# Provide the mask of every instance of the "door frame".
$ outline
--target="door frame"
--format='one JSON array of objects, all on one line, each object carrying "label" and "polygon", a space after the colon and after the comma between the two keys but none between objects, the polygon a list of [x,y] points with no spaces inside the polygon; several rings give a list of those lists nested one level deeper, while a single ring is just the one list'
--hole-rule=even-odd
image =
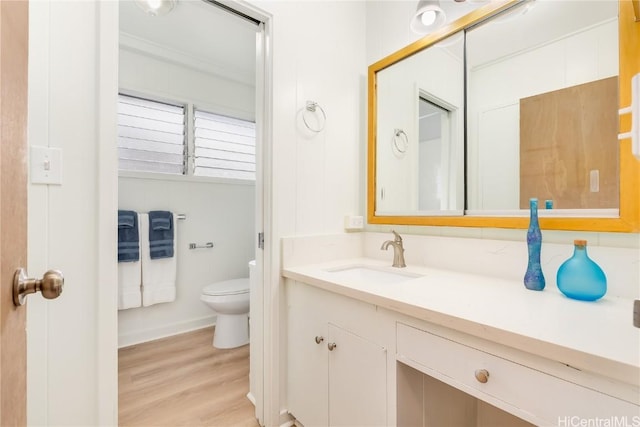
[{"label": "door frame", "polygon": [[[256,153],[257,172],[256,189],[256,231],[264,231],[265,239],[264,250],[256,249],[256,274],[263,285],[263,369],[262,396],[254,396],[257,410],[262,409],[263,414],[255,413],[265,425],[278,425],[280,416],[279,404],[278,335],[278,307],[271,304],[273,277],[279,276],[279,266],[274,264],[272,252],[277,245],[272,238],[273,234],[272,132],[273,85],[272,70],[272,32],[273,18],[271,14],[244,1],[217,0],[223,4],[263,23],[261,78],[258,69],[256,91],[256,119],[261,122],[257,131],[262,143]],[[117,136],[118,53],[119,9],[118,2],[98,1],[99,7],[98,77],[99,82],[98,105],[100,119],[96,133],[100,161],[98,167],[99,216],[98,221],[98,273],[105,283],[115,283],[117,279],[116,243],[112,233],[116,228],[116,213],[118,206],[118,171],[117,148],[114,142]],[[100,425],[114,425],[118,419],[117,286],[102,286],[99,290],[97,343],[98,349],[98,421]]]},{"label": "door frame", "polygon": [[[98,1],[98,21],[98,79],[97,107],[100,119],[97,124],[97,150],[100,161],[97,168],[98,190],[98,236],[97,261],[98,277],[102,278],[104,283],[117,283],[118,278],[117,261],[117,247],[114,232],[117,228],[116,212],[118,208],[118,171],[117,142],[117,116],[119,45],[119,6],[118,2]],[[110,425],[117,424],[118,416],[118,347],[117,286],[100,286],[98,290],[97,318],[98,384],[97,418],[99,425]]]}]

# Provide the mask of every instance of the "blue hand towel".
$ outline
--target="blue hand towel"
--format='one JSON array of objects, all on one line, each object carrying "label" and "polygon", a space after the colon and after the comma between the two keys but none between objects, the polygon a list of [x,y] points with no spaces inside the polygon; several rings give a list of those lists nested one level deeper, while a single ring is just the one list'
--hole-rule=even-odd
[{"label": "blue hand towel", "polygon": [[139,243],[138,217],[136,211],[118,210],[118,262],[129,262],[138,261],[140,256]]},{"label": "blue hand towel", "polygon": [[149,233],[150,255],[150,259],[170,258],[174,256],[174,233],[173,214],[168,211],[149,211]]}]

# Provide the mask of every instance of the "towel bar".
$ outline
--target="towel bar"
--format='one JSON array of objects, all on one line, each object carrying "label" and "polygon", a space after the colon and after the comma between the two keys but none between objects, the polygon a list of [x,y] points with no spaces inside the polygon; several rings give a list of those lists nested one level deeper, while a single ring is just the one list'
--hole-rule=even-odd
[{"label": "towel bar", "polygon": [[189,243],[189,249],[202,249],[213,248],[214,246],[213,242],[208,242],[204,245],[198,245],[195,243]]}]

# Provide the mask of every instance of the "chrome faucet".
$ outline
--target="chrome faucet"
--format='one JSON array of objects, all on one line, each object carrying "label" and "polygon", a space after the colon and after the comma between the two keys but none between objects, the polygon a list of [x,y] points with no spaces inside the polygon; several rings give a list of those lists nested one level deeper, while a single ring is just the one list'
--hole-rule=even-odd
[{"label": "chrome faucet", "polygon": [[406,267],[404,256],[404,251],[402,238],[396,231],[392,230],[392,232],[395,236],[395,240],[388,240],[383,243],[380,250],[387,250],[390,244],[394,249],[393,267],[402,268]]}]

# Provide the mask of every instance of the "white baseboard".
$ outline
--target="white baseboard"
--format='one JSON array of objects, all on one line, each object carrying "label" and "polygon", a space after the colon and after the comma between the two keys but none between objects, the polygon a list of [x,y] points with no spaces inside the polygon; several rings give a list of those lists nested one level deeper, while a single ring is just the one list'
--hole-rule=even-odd
[{"label": "white baseboard", "polygon": [[296,425],[295,420],[292,415],[288,413],[287,409],[282,409],[280,412],[280,427],[291,427]]},{"label": "white baseboard", "polygon": [[251,392],[248,392],[246,396],[254,406],[255,408],[256,403],[255,398]]},{"label": "white baseboard", "polygon": [[216,316],[213,315],[160,326],[156,328],[132,331],[118,335],[118,348],[122,348],[141,343],[180,334],[215,325],[216,321]]}]

